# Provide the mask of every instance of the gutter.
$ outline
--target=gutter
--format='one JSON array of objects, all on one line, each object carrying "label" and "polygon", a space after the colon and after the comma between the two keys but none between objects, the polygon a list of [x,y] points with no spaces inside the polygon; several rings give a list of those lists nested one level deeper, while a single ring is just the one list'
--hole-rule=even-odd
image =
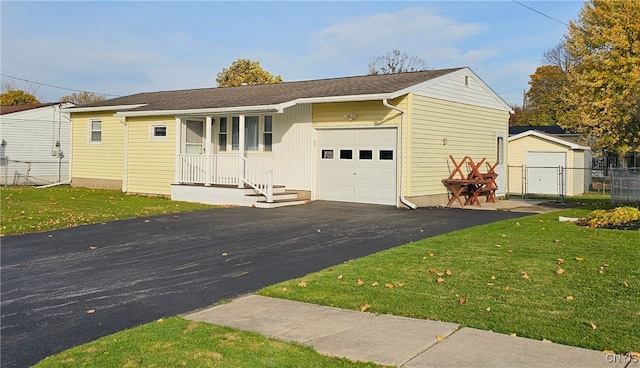
[{"label": "gutter", "polygon": [[124,148],[123,167],[122,192],[126,194],[128,185],[127,181],[128,177],[128,135],[129,131],[128,128],[128,124],[126,121],[126,117],[118,117],[119,122],[123,124],[125,129],[124,140]]},{"label": "gutter", "polygon": [[405,142],[403,134],[406,130],[406,126],[405,111],[395,106],[389,104],[386,98],[382,100],[383,105],[389,108],[401,113],[401,128],[400,137],[402,156],[401,168],[400,199],[401,202],[408,207],[415,210],[417,206],[405,198],[404,194],[405,172],[405,167],[406,151]]}]

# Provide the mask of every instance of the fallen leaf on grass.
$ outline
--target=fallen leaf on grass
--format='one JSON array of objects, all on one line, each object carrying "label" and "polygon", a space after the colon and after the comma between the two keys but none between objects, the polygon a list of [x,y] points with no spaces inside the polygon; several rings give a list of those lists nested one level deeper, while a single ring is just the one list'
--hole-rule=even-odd
[{"label": "fallen leaf on grass", "polygon": [[628,287],[629,287],[629,284],[625,281],[624,283],[623,281],[623,286]]},{"label": "fallen leaf on grass", "polygon": [[360,307],[360,311],[363,312],[364,312],[370,308],[370,305],[369,304],[365,304],[361,306]]},{"label": "fallen leaf on grass", "polygon": [[578,261],[582,261],[585,259],[580,257],[575,257],[575,260]]},{"label": "fallen leaf on grass", "polygon": [[460,304],[466,304],[467,300],[464,298],[460,298],[459,301]]},{"label": "fallen leaf on grass", "polygon": [[432,257],[436,256],[435,255],[435,253],[433,252],[429,252],[429,256]]},{"label": "fallen leaf on grass", "polygon": [[438,271],[434,268],[431,268],[429,271],[431,274],[435,273]]},{"label": "fallen leaf on grass", "polygon": [[379,285],[378,282],[374,282],[370,285],[374,287]]},{"label": "fallen leaf on grass", "polygon": [[406,285],[405,283],[401,282],[397,282],[396,285],[398,287],[402,287]]},{"label": "fallen leaf on grass", "polygon": [[441,277],[440,277],[435,281],[438,283],[443,283],[445,280]]},{"label": "fallen leaf on grass", "polygon": [[511,333],[510,336],[515,337],[517,336],[516,333]]},{"label": "fallen leaf on grass", "polygon": [[282,292],[286,292],[289,290],[285,287],[283,287],[282,290]]},{"label": "fallen leaf on grass", "polygon": [[496,278],[496,277],[492,275],[491,278],[491,280],[495,280]]},{"label": "fallen leaf on grass", "polygon": [[297,284],[300,287],[307,287],[307,283],[306,281],[302,281]]},{"label": "fallen leaf on grass", "polygon": [[361,279],[358,279],[357,281],[357,285],[363,285],[364,283],[365,282]]},{"label": "fallen leaf on grass", "polygon": [[552,341],[548,340],[544,338],[543,337],[542,342],[548,343],[552,343]]},{"label": "fallen leaf on grass", "polygon": [[496,244],[495,247],[500,248],[501,248],[501,245],[500,244]]},{"label": "fallen leaf on grass", "polygon": [[560,275],[564,274],[565,271],[563,270],[565,269],[559,268],[555,271],[555,274]]},{"label": "fallen leaf on grass", "polygon": [[593,330],[597,329],[597,325],[592,322],[590,322],[590,325]]},{"label": "fallen leaf on grass", "polygon": [[448,269],[449,270],[446,270],[445,274],[448,275],[452,275],[452,271]]},{"label": "fallen leaf on grass", "polygon": [[385,283],[384,287],[386,288],[390,288],[388,289],[394,288],[394,285],[390,283]]},{"label": "fallen leaf on grass", "polygon": [[566,300],[571,301],[575,300],[574,299],[574,297],[570,295],[566,297]]},{"label": "fallen leaf on grass", "polygon": [[95,309],[91,309],[86,311],[87,314],[91,314],[95,313]]},{"label": "fallen leaf on grass", "polygon": [[442,336],[437,336],[437,341],[440,342],[444,341],[445,338]]},{"label": "fallen leaf on grass", "polygon": [[337,279],[342,279],[343,277],[343,275],[339,275],[338,277],[337,275]]},{"label": "fallen leaf on grass", "polygon": [[603,353],[608,354],[613,354],[616,353],[612,350],[604,350]]},{"label": "fallen leaf on grass", "polygon": [[437,276],[441,277],[445,274],[441,272],[440,272],[436,274],[438,275]]},{"label": "fallen leaf on grass", "polygon": [[562,258],[558,258],[557,260],[557,264],[560,265],[564,263],[564,260]]},{"label": "fallen leaf on grass", "polygon": [[492,311],[491,310],[490,306],[489,308],[488,306],[485,310],[488,312]]},{"label": "fallen leaf on grass", "polygon": [[510,289],[510,287],[509,286],[505,286],[504,289],[505,291],[509,291]]},{"label": "fallen leaf on grass", "polygon": [[530,276],[526,273],[528,272],[521,272],[521,278],[527,280],[525,279],[530,279]]},{"label": "fallen leaf on grass", "polygon": [[161,318],[157,320],[157,323],[161,323],[161,325],[164,321],[163,318]]}]

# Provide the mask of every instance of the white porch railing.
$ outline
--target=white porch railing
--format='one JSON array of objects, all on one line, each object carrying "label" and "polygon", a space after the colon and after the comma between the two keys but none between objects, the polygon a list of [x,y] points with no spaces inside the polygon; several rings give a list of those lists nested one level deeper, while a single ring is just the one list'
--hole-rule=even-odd
[{"label": "white porch railing", "polygon": [[272,171],[266,171],[260,168],[243,157],[244,165],[244,175],[243,182],[250,186],[266,197],[267,203],[273,203],[273,178]]},{"label": "white porch railing", "polygon": [[250,186],[258,192],[266,197],[268,203],[273,203],[273,178],[272,171],[266,171],[244,158],[242,158],[242,166],[240,166],[240,158],[235,155],[224,155],[214,154],[210,155],[200,154],[180,154],[178,157],[178,183],[189,184],[220,185],[233,185],[240,186],[245,184]]}]

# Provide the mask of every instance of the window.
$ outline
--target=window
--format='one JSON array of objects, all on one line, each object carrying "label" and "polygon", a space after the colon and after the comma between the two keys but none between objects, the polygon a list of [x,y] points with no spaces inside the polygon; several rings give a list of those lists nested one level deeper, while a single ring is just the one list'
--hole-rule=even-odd
[{"label": "window", "polygon": [[380,150],[379,155],[379,159],[382,160],[393,160],[393,151],[391,150]]},{"label": "window", "polygon": [[340,150],[340,159],[352,159],[352,150]]},{"label": "window", "polygon": [[504,162],[504,137],[500,136],[498,137],[497,138],[497,154],[496,152],[497,159],[497,163],[499,164],[503,164]]},{"label": "window", "polygon": [[227,149],[227,119],[226,117],[222,117],[218,120],[220,120],[219,133],[219,139],[218,143],[219,147],[219,151],[226,151]]},{"label": "window", "polygon": [[265,116],[264,119],[264,126],[263,137],[264,151],[267,152],[271,152],[272,150],[272,116]]},{"label": "window", "polygon": [[[257,116],[246,116],[245,119],[245,150],[258,151],[259,129],[259,122],[260,118]],[[232,117],[232,150],[239,150],[239,117],[235,116],[237,117]]]},{"label": "window", "polygon": [[362,160],[372,160],[373,155],[372,150],[360,150],[359,153],[359,159]]},{"label": "window", "polygon": [[101,120],[90,120],[90,143],[101,143],[101,137],[102,131]]},{"label": "window", "polygon": [[259,116],[247,116],[245,119],[245,150],[258,151],[259,129]]},{"label": "window", "polygon": [[151,139],[154,140],[166,140],[167,136],[167,126],[165,125],[152,125],[150,126],[151,130]]},{"label": "window", "polygon": [[323,149],[322,152],[322,159],[333,159],[334,155],[334,151],[330,149]]}]

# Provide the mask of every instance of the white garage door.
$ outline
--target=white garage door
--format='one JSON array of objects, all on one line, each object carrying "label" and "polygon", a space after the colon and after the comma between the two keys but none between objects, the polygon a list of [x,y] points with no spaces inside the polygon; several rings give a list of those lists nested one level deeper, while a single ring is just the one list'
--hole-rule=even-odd
[{"label": "white garage door", "polygon": [[566,152],[527,152],[527,171],[526,175],[527,181],[527,193],[538,194],[561,195],[565,193],[563,185],[566,185],[566,177],[561,179],[559,167],[566,167]]},{"label": "white garage door", "polygon": [[325,200],[366,203],[395,205],[397,195],[396,184],[397,180],[396,169],[397,158],[396,141],[396,129],[332,129],[332,130],[318,130],[318,152],[317,175],[318,179],[317,192],[318,199]]}]

